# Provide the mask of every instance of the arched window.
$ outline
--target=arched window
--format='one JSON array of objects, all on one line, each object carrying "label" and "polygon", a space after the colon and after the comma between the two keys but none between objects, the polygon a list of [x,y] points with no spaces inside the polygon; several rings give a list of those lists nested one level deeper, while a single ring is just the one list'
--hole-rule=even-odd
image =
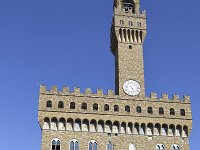
[{"label": "arched window", "polygon": [[92,141],[89,142],[89,150],[97,150],[97,142],[92,140]]},{"label": "arched window", "polygon": [[153,134],[153,130],[154,128],[152,123],[149,123],[147,126],[146,130],[146,134],[149,136],[152,136]]},{"label": "arched window", "polygon": [[175,126],[171,124],[169,127],[168,134],[168,136],[175,136]]},{"label": "arched window", "polygon": [[130,121],[128,124],[127,130],[127,134],[132,134],[133,132],[133,125]]},{"label": "arched window", "polygon": [[59,130],[65,130],[66,128],[66,120],[64,118],[60,118],[59,120],[58,127]]},{"label": "arched window", "polygon": [[172,146],[172,150],[180,150],[180,146],[176,144],[173,144]]},{"label": "arched window", "polygon": [[74,127],[74,131],[81,131],[81,120],[80,119],[76,119],[75,122]]},{"label": "arched window", "polygon": [[96,132],[97,130],[97,124],[96,120],[91,120],[90,123],[90,132]]},{"label": "arched window", "polygon": [[47,101],[46,103],[46,107],[49,108],[53,107],[52,106],[52,101]]},{"label": "arched window", "polygon": [[74,127],[74,122],[72,118],[68,118],[67,121],[67,125],[66,126],[68,131],[73,131]]},{"label": "arched window", "polygon": [[98,121],[98,125],[97,130],[99,132],[104,132],[104,122],[105,121],[102,120]]},{"label": "arched window", "polygon": [[183,126],[177,125],[176,130],[176,137],[178,137],[182,136],[182,127]]},{"label": "arched window", "polygon": [[142,31],[138,32],[140,33],[139,37],[141,44],[143,41],[143,35]]},{"label": "arched window", "polygon": [[151,107],[149,107],[148,106],[147,111],[149,114],[153,114],[153,108]]},{"label": "arched window", "polygon": [[125,28],[123,31],[123,33],[125,41],[126,43],[127,39],[127,33]]},{"label": "arched window", "polygon": [[110,121],[106,121],[105,128],[105,132],[110,133],[112,132],[112,122]]},{"label": "arched window", "polygon": [[126,123],[124,122],[122,122],[121,125],[120,133],[126,133]]},{"label": "arched window", "polygon": [[161,125],[157,123],[156,125],[155,123],[154,134],[155,135],[160,135],[161,129]]},{"label": "arched window", "polygon": [[72,102],[70,104],[70,109],[75,109],[75,104],[76,103]]},{"label": "arched window", "polygon": [[168,125],[167,124],[163,124],[161,130],[161,135],[166,136],[168,135]]},{"label": "arched window", "polygon": [[130,113],[130,106],[125,106],[125,111],[129,113]]},{"label": "arched window", "polygon": [[156,150],[165,150],[165,148],[163,144],[157,144],[156,146]]},{"label": "arched window", "polygon": [[104,111],[109,111],[109,106],[110,105],[106,104],[104,106]]},{"label": "arched window", "polygon": [[122,29],[119,29],[119,34],[120,36],[119,37],[120,41],[123,41],[123,36]]},{"label": "arched window", "polygon": [[185,126],[184,125],[183,130],[182,136],[184,137],[188,137],[188,128],[189,127]]},{"label": "arched window", "polygon": [[112,133],[118,134],[119,132],[119,123],[120,122],[116,121],[113,123],[112,129]]},{"label": "arched window", "polygon": [[113,145],[110,141],[107,145],[107,150],[113,150]]},{"label": "arched window", "polygon": [[58,122],[57,117],[56,119],[55,117],[51,119],[51,130],[58,130]]},{"label": "arched window", "polygon": [[64,108],[64,104],[61,100],[58,104],[58,108]]},{"label": "arched window", "polygon": [[86,103],[82,103],[81,108],[81,109],[86,110],[87,110],[87,104]]},{"label": "arched window", "polygon": [[147,134],[145,133],[146,129],[145,131],[146,128],[146,125],[143,123],[142,123],[139,129],[139,134],[142,135]]},{"label": "arched window", "polygon": [[46,117],[47,118],[44,118],[43,130],[44,129],[49,130],[50,128],[50,119]]},{"label": "arched window", "polygon": [[131,21],[129,21],[129,26],[133,26],[133,22]]},{"label": "arched window", "polygon": [[183,116],[185,116],[185,110],[183,109],[180,110],[180,115]]},{"label": "arched window", "polygon": [[130,30],[129,29],[127,30],[128,34],[128,42],[132,41],[131,40]]},{"label": "arched window", "polygon": [[52,146],[51,150],[60,150],[60,140],[56,138],[52,140]]},{"label": "arched window", "polygon": [[136,38],[136,42],[139,42],[139,39],[138,30],[136,30],[136,36],[135,34]]},{"label": "arched window", "polygon": [[118,105],[114,105],[114,110],[115,112],[119,112],[119,106]]},{"label": "arched window", "polygon": [[129,150],[136,150],[136,146],[133,144],[129,144]]},{"label": "arched window", "polygon": [[159,113],[160,115],[164,115],[164,110],[161,106],[159,109]]},{"label": "arched window", "polygon": [[70,150],[79,150],[79,143],[76,139],[72,139],[74,140],[70,141]]},{"label": "arched window", "polygon": [[84,131],[88,132],[89,130],[89,121],[86,119],[85,118],[82,122],[82,131]]},{"label": "arched window", "polygon": [[135,134],[139,134],[140,132],[140,130],[139,123],[135,123],[134,127],[133,131],[134,129],[133,133]]},{"label": "arched window", "polygon": [[124,23],[124,21],[122,20],[120,20],[120,24],[123,25]]},{"label": "arched window", "polygon": [[128,1],[128,2],[124,0],[122,2],[122,10],[126,13],[135,13],[135,3],[131,1]]},{"label": "arched window", "polygon": [[94,104],[93,105],[93,110],[98,111],[98,104],[96,103]]},{"label": "arched window", "polygon": [[170,110],[170,115],[175,115],[175,111],[172,107]]},{"label": "arched window", "polygon": [[142,111],[141,107],[139,106],[136,107],[136,112],[139,113],[143,112]]}]

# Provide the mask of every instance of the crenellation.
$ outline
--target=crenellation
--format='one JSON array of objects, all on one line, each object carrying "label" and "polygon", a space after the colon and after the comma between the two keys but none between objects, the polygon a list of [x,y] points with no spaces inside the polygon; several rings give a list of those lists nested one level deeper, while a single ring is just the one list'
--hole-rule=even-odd
[{"label": "crenellation", "polygon": [[108,96],[114,96],[115,94],[116,93],[112,90],[108,90],[107,93]]},{"label": "crenellation", "polygon": [[183,96],[183,102],[186,103],[191,103],[190,98],[190,96]]},{"label": "crenellation", "polygon": [[85,91],[85,95],[91,95],[92,93],[92,92],[91,88],[86,88]]},{"label": "crenellation", "polygon": [[175,102],[181,102],[180,96],[176,94],[173,94],[173,96],[172,101]]},{"label": "crenellation", "polygon": [[162,98],[160,98],[164,101],[168,101],[169,99],[169,98],[168,94],[164,93],[163,95],[162,93]]},{"label": "crenellation", "polygon": [[[115,92],[112,90],[107,90],[107,92],[105,95],[103,89],[97,89],[96,92],[93,93],[91,89],[92,88],[86,88],[84,93],[81,93],[81,91],[79,87],[75,87],[73,92],[71,92],[69,87],[63,87],[63,90],[61,91],[59,91],[57,86],[52,86],[51,90],[49,91],[45,85],[40,85],[40,93],[49,95],[47,94],[53,95],[51,94],[60,95],[66,95],[83,96],[99,97],[114,98],[120,98],[120,96],[119,95],[115,95]],[[181,99],[180,99],[179,95],[175,94],[173,94],[172,98],[173,99],[169,98],[169,95],[165,93],[161,94],[161,97],[159,97],[158,98],[157,93],[151,92],[150,95],[150,97],[146,97],[146,100],[157,101],[171,102],[176,103],[190,103],[190,96],[183,96],[183,100]],[[135,97],[134,100],[140,100],[140,98]],[[128,99],[133,100],[133,98],[127,97],[125,98]]]},{"label": "crenellation", "polygon": [[45,85],[40,85],[40,93],[46,93],[47,90]]},{"label": "crenellation", "polygon": [[63,94],[69,94],[70,92],[70,88],[68,87],[63,87],[63,92],[62,90]]},{"label": "crenellation", "polygon": [[56,94],[58,93],[58,87],[54,85],[54,87],[53,85],[50,91],[51,93]]},{"label": "crenellation", "polygon": [[158,99],[157,94],[153,92],[150,93],[150,98],[155,100]]},{"label": "crenellation", "polygon": [[82,94],[81,93],[81,91],[79,87],[75,87],[74,90],[73,94],[78,95]]},{"label": "crenellation", "polygon": [[102,97],[104,96],[103,90],[101,89],[97,89],[96,95]]}]

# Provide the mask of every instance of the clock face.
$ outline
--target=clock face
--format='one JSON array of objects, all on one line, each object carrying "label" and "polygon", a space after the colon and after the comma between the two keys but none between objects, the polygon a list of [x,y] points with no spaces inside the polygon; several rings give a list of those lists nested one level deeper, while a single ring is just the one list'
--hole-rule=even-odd
[{"label": "clock face", "polygon": [[133,80],[128,80],[130,81],[126,81],[123,86],[123,88],[126,94],[130,95],[131,96],[135,96],[139,94],[141,90],[140,88],[140,84],[137,82]]}]

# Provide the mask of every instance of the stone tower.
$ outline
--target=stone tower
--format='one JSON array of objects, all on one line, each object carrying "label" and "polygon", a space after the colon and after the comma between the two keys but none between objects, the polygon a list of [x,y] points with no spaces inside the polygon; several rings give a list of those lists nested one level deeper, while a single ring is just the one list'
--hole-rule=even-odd
[{"label": "stone tower", "polygon": [[109,89],[106,94],[100,89],[93,93],[90,88],[86,89],[84,93],[80,93],[80,88],[75,88],[71,93],[68,87],[64,87],[62,91],[58,91],[57,87],[53,86],[49,91],[43,84],[40,88],[38,119],[42,133],[42,139],[41,150],[130,150],[189,150],[189,136],[192,129],[192,118],[190,96],[185,96],[181,100],[177,94],[170,99],[167,94],[163,94],[159,98],[156,93],[151,93],[149,97],[145,96],[144,74],[143,51],[143,44],[146,34],[146,15],[145,11],[140,12],[140,5],[139,0],[114,0],[114,13],[111,30],[111,50],[115,57],[115,64],[116,70],[115,74],[116,82],[116,87],[115,92]]},{"label": "stone tower", "polygon": [[125,96],[123,85],[125,82],[131,80],[135,82],[140,86],[140,91],[131,94],[131,96],[138,96],[142,98],[146,97],[145,96],[144,77],[143,53],[143,44],[146,34],[146,16],[145,12],[140,13],[139,9],[140,5],[139,0],[123,0],[125,1],[119,0],[115,0],[114,7],[114,14],[111,32],[111,48],[113,53],[115,57],[116,77],[116,94],[119,94],[121,96]]}]

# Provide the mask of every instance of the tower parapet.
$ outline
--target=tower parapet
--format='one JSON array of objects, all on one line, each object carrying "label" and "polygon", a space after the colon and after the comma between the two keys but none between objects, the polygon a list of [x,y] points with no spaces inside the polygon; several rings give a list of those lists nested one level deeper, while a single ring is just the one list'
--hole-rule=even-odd
[{"label": "tower parapet", "polygon": [[[130,97],[120,97],[119,95],[115,95],[114,91],[112,90],[107,90],[106,94],[105,95],[103,89],[97,89],[96,91],[92,91],[92,89],[90,88],[86,88],[84,91],[84,93],[81,93],[81,89],[79,87],[75,87],[72,92],[69,87],[62,87],[64,88],[60,91],[59,91],[57,86],[52,86],[50,90],[49,91],[45,85],[41,85],[40,88],[40,94],[53,95],[62,95],[62,96],[66,95],[83,96],[101,97],[114,98],[118,98],[132,100],[142,100],[138,97],[139,98],[135,97],[134,99]],[[145,100],[154,101],[159,101],[175,103],[189,103],[190,105],[190,96],[186,95],[183,96],[183,98],[180,98],[180,96],[176,94],[173,94],[171,99],[170,97],[169,99],[169,95],[165,93],[163,94],[159,97],[158,96],[156,93],[152,92],[149,97],[146,97]]]}]

